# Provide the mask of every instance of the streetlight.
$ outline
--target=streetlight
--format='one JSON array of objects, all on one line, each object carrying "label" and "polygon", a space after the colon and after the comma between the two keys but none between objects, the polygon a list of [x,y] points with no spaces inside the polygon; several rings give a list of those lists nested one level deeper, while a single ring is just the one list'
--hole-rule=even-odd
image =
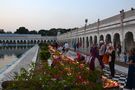
[{"label": "streetlight", "polygon": [[[84,35],[86,33],[86,29],[88,21],[88,19],[85,19],[85,26],[84,30],[85,28]],[[85,47],[87,43],[87,41],[85,44],[85,37],[83,37],[83,41],[84,47],[85,49]]]},{"label": "streetlight", "polygon": [[86,32],[86,28],[88,20],[89,19],[85,19],[85,30]]},{"label": "streetlight", "polygon": [[97,23],[97,27],[98,39],[98,45],[100,42],[99,31],[100,19],[98,19]]}]

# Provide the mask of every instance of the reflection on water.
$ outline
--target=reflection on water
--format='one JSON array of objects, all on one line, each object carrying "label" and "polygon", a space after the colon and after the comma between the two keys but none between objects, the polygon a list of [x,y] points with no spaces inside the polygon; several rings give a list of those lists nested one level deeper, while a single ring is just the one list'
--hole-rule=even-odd
[{"label": "reflection on water", "polygon": [[0,49],[0,71],[7,65],[8,65],[14,62],[25,52],[33,46],[1,46]]}]

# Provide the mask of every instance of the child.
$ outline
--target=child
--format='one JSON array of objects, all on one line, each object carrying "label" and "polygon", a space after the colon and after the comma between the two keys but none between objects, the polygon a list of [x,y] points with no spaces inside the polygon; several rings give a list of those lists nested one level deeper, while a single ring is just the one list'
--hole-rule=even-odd
[{"label": "child", "polygon": [[127,63],[127,61],[128,57],[126,52],[124,52],[124,62]]}]

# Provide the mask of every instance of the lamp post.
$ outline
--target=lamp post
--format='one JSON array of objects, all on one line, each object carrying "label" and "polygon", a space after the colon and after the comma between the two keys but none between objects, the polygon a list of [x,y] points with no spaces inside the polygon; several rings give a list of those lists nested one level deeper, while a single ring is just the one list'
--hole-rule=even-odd
[{"label": "lamp post", "polygon": [[[84,30],[85,28],[84,35],[86,33],[87,23],[88,23],[88,19],[85,19],[85,26]],[[84,48],[86,48],[87,42],[85,44],[86,39],[85,41],[85,38],[83,39],[84,43],[83,41],[84,45]]]},{"label": "lamp post", "polygon": [[121,21],[121,29],[122,41],[122,52],[126,51],[125,50],[125,46],[124,35],[124,29],[123,24],[123,20],[125,17],[125,15],[124,10],[122,10],[120,11]]},{"label": "lamp post", "polygon": [[88,19],[85,19],[85,30],[86,32],[87,22],[88,24]]},{"label": "lamp post", "polygon": [[100,19],[98,19],[97,23],[97,27],[98,39],[98,45],[100,42],[99,31]]}]

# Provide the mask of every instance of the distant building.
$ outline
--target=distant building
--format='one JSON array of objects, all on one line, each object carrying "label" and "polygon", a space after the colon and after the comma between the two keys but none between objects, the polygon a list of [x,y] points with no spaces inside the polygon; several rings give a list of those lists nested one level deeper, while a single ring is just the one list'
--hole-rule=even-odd
[{"label": "distant building", "polygon": [[5,33],[4,30],[5,29],[0,29],[0,33]]}]

